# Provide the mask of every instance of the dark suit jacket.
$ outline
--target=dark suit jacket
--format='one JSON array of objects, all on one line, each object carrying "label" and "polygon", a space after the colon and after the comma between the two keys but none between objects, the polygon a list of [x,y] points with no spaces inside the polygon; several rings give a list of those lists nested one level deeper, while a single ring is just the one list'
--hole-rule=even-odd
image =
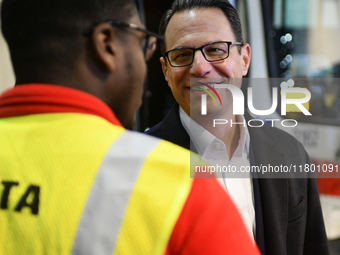
[{"label": "dark suit jacket", "polygon": [[[260,178],[258,179],[253,179],[253,184],[255,201],[256,223],[256,240],[262,253],[268,255],[296,255],[300,254],[309,255],[324,255],[329,254],[327,241],[316,182],[314,178],[283,178],[277,179]],[[309,158],[303,147],[295,138],[283,131],[268,125],[258,128],[254,128],[248,127],[251,139],[250,160],[251,165],[266,165],[277,166],[281,165],[285,166],[307,164],[311,163]],[[172,142],[190,150],[190,138],[180,121],[178,104],[176,103],[164,120],[146,132],[149,134]],[[247,120],[251,116],[245,116]],[[192,150],[196,149],[192,146]]]}]

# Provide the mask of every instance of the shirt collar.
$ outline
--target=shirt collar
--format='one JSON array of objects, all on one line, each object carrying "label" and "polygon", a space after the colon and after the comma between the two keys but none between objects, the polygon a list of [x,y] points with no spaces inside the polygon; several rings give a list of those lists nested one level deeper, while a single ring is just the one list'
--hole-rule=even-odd
[{"label": "shirt collar", "polygon": [[89,94],[79,90],[56,85],[46,84],[22,84],[6,91],[0,96],[0,118],[13,117],[35,114],[50,113],[79,113],[96,115],[105,119],[115,125],[122,126],[121,124],[109,107],[99,99]]},{"label": "shirt collar", "polygon": [[[180,106],[179,109],[179,113],[182,124],[189,135],[192,142],[197,150],[198,154],[202,157],[206,152],[207,149],[214,141],[224,145],[224,151],[225,149],[225,144],[204,128],[195,121],[188,116]],[[250,137],[247,125],[243,126],[243,125],[238,124],[240,128],[240,138],[238,146],[233,155],[233,157],[241,157],[244,151],[249,157],[249,151]],[[247,123],[243,116],[237,114],[237,122],[242,122]]]}]

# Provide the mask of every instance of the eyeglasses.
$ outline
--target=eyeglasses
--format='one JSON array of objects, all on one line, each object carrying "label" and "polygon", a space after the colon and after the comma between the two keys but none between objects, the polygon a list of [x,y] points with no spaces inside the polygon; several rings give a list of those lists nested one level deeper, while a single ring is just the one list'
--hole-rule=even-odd
[{"label": "eyeglasses", "polygon": [[[144,54],[145,60],[148,61],[152,56],[156,49],[157,41],[157,39],[162,40],[164,39],[163,36],[157,34],[146,30],[146,29],[141,28],[134,24],[128,24],[120,21],[112,20],[108,20],[107,23],[113,27],[128,28],[142,32],[146,35],[145,36],[142,41],[141,46],[142,49]],[[85,36],[89,36],[92,32],[92,30],[86,30],[83,35]]]},{"label": "eyeglasses", "polygon": [[230,47],[232,45],[244,45],[240,42],[217,41],[219,42],[213,42],[202,46],[197,48],[182,47],[171,50],[164,53],[163,54],[168,60],[172,67],[182,67],[191,65],[193,63],[195,52],[198,50],[200,50],[205,59],[209,62],[213,62],[218,61],[225,59],[229,57]]}]

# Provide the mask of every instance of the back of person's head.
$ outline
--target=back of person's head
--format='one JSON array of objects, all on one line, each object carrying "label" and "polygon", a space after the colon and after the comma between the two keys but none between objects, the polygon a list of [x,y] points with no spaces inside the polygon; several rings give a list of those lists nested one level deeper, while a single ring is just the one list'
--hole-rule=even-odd
[{"label": "back of person's head", "polygon": [[[170,20],[175,13],[178,12],[188,11],[193,9],[216,8],[220,9],[222,11],[229,21],[233,32],[236,38],[236,41],[243,43],[243,40],[241,22],[239,16],[235,8],[230,4],[228,0],[175,0],[172,5],[170,9],[166,11],[161,20],[159,28],[159,32],[161,35],[165,35],[166,30]],[[161,51],[165,53],[165,41],[163,41]]]},{"label": "back of person's head", "polygon": [[98,23],[113,19],[121,21],[125,21],[132,16],[135,11],[135,7],[132,0],[3,0],[1,11],[1,18],[2,32],[8,44],[15,73],[18,78],[27,81],[33,80],[42,75],[53,75],[67,72],[73,69],[83,48],[82,44],[84,37],[83,33]]}]

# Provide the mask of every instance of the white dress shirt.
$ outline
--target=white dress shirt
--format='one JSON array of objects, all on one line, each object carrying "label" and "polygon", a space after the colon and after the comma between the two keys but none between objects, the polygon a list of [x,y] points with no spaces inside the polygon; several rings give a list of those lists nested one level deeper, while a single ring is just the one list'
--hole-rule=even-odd
[{"label": "white dress shirt", "polygon": [[[229,166],[236,166],[238,170],[241,165],[245,166],[249,166],[249,150],[250,138],[248,130],[246,126],[240,125],[240,139],[237,147],[231,159],[229,159],[225,144],[187,115],[180,106],[180,118],[183,125],[190,137],[202,160],[212,165]],[[219,178],[219,180],[227,191],[238,209],[251,236],[254,237],[255,229],[255,212],[254,207],[252,182],[249,173],[246,178],[228,178],[226,173],[223,178]],[[243,116],[237,115],[237,122],[244,122]]]}]

